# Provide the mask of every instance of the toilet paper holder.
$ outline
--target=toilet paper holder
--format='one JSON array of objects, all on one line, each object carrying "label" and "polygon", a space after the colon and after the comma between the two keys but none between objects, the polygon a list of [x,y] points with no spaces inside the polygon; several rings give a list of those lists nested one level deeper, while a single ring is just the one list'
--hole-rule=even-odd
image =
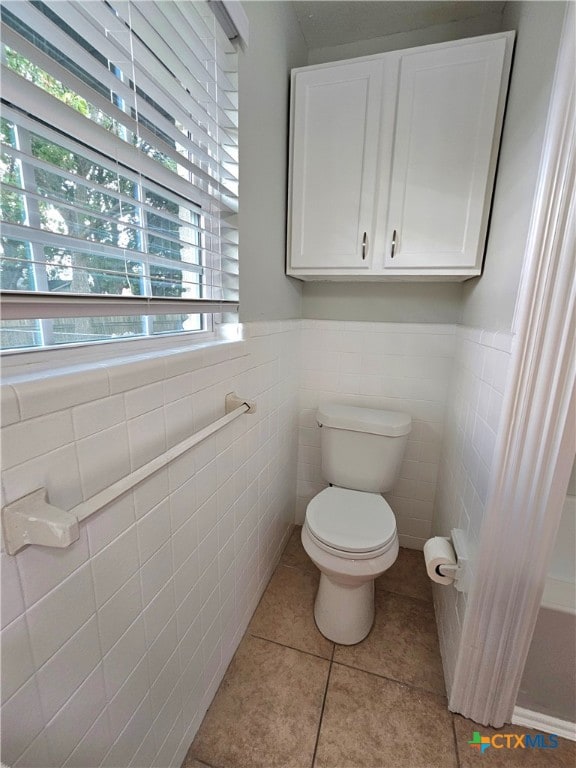
[{"label": "toilet paper holder", "polygon": [[451,542],[453,548],[456,556],[456,564],[452,565],[443,565],[437,567],[440,574],[454,579],[454,587],[461,592],[468,592],[470,579],[470,569],[469,550],[466,531],[460,529],[451,529],[451,536],[447,540]]}]

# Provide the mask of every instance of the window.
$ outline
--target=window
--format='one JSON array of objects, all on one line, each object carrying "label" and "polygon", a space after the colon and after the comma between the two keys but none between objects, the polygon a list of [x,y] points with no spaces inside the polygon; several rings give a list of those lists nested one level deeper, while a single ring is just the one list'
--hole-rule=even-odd
[{"label": "window", "polygon": [[2,23],[1,206],[0,282],[2,290],[2,348],[14,349],[207,330],[213,318],[237,310],[238,293],[236,217],[237,205],[237,119],[236,52],[216,20],[208,3],[179,0],[140,3],[126,0],[97,0],[87,3],[20,1],[2,3]]}]

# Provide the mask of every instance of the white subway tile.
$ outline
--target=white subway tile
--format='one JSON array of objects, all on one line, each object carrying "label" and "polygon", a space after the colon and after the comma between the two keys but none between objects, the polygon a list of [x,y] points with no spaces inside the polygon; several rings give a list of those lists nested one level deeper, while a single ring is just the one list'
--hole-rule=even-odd
[{"label": "white subway tile", "polygon": [[[209,364],[195,376],[169,384],[165,370],[178,376],[194,369],[191,352],[171,360],[155,357],[109,365],[112,392],[70,410],[77,444],[64,446],[7,470],[6,497],[12,499],[47,482],[51,501],[69,509],[98,487],[90,460],[107,486],[128,455],[126,415],[130,419],[132,449],[142,452],[145,439],[153,440],[149,413],[162,412],[153,430],[173,441],[193,426],[200,427],[222,414],[224,394],[233,389],[258,401],[258,414],[242,419],[136,487],[134,491],[81,526],[81,540],[67,550],[51,550],[40,557],[32,546],[17,555],[18,567],[7,568],[13,585],[5,615],[13,621],[23,614],[24,605],[19,586],[20,575],[28,605],[51,597],[59,609],[69,584],[57,585],[75,571],[94,591],[80,599],[88,614],[67,615],[60,626],[51,625],[38,603],[35,636],[39,638],[43,621],[50,644],[42,649],[47,657],[41,676],[44,698],[54,682],[64,648],[82,649],[82,619],[99,630],[90,636],[102,646],[95,657],[89,651],[75,668],[96,660],[98,666],[74,693],[77,680],[64,676],[63,696],[70,697],[47,726],[45,738],[33,734],[25,746],[33,766],[40,742],[51,765],[65,765],[153,765],[159,759],[179,765],[188,745],[183,745],[184,732],[193,734],[255,606],[292,517],[295,479],[297,355],[299,331],[277,333],[280,324],[262,324],[255,339],[249,357],[231,359],[234,344],[220,353],[197,356]],[[190,665],[195,649],[202,660],[202,689],[186,693],[186,704],[193,721],[182,722],[182,676],[196,684]],[[340,368],[339,332],[325,331],[321,373]],[[325,389],[309,392],[311,445],[319,445],[314,418],[317,400],[335,394]],[[139,688],[134,666],[142,655],[148,677],[155,680],[152,699],[148,692],[150,680]],[[105,709],[104,668],[110,697],[121,683],[109,712]],[[203,514],[194,518],[197,486]],[[241,546],[236,554],[235,525],[239,526]],[[197,549],[198,525],[206,547]],[[61,700],[48,701],[49,713]],[[88,538],[92,556],[89,566],[84,564],[88,558]],[[81,456],[82,486],[76,451]],[[149,605],[143,609],[142,590]],[[183,402],[169,400],[177,393]],[[69,643],[58,651],[56,643]]]},{"label": "white subway tile", "polygon": [[186,452],[169,464],[168,468],[169,486],[170,491],[173,492],[193,477],[195,473],[194,453],[192,450]]},{"label": "white subway tile", "polygon": [[27,607],[31,606],[51,590],[58,585],[84,563],[88,560],[89,554],[86,532],[80,526],[80,538],[69,547],[61,549],[30,546],[21,551],[16,557],[25,603]]},{"label": "white subway tile", "polygon": [[229,512],[236,500],[236,488],[235,475],[233,475],[217,490],[217,516],[219,520],[226,514]]},{"label": "white subway tile", "polygon": [[3,737],[2,746],[2,761],[7,765],[13,765],[44,727],[44,718],[41,708],[39,694],[35,677],[33,677],[17,691],[2,707],[1,712]]},{"label": "white subway tile", "polygon": [[28,610],[27,618],[35,664],[39,667],[53,655],[95,612],[96,607],[90,566],[87,564],[78,569]]},{"label": "white subway tile", "polygon": [[151,681],[150,695],[153,711],[159,712],[167,699],[178,684],[181,676],[181,670],[178,649],[175,649],[163,668],[155,679]]},{"label": "white subway tile", "polygon": [[4,427],[2,431],[2,455],[3,467],[7,469],[71,443],[74,439],[71,416],[68,411],[51,414]]},{"label": "white subway tile", "polygon": [[106,690],[108,701],[113,698],[145,655],[146,651],[146,640],[143,620],[140,616],[122,636],[114,646],[105,656],[103,660],[103,670]]},{"label": "white subway tile", "polygon": [[162,469],[149,477],[134,489],[134,500],[136,517],[140,518],[155,507],[169,495],[168,473],[168,469]]},{"label": "white subway tile", "polygon": [[115,539],[135,522],[134,501],[131,494],[127,493],[88,518],[86,522],[86,527],[91,555],[94,555]]},{"label": "white subway tile", "polygon": [[132,419],[164,406],[164,383],[160,381],[146,386],[140,386],[125,392],[124,397],[126,416],[127,419]]},{"label": "white subway tile", "polygon": [[149,691],[150,683],[146,658],[142,658],[135,666],[129,677],[108,705],[112,738],[117,738],[134,714]]},{"label": "white subway tile", "polygon": [[172,577],[173,573],[172,550],[171,542],[167,541],[147,562],[143,564],[140,571],[141,577],[143,603],[146,607]]},{"label": "white subway tile", "polygon": [[33,675],[35,668],[32,656],[25,617],[21,616],[0,632],[0,644],[2,663],[2,684],[1,689],[2,703],[8,699]]},{"label": "white subway tile", "polygon": [[144,615],[147,643],[149,647],[154,643],[156,639],[171,620],[175,613],[176,607],[174,593],[174,586],[171,580],[156,596],[144,610]]},{"label": "white subway tile", "polygon": [[174,571],[175,573],[197,547],[199,538],[197,530],[197,515],[192,515],[184,525],[183,525],[172,535],[171,542]]},{"label": "white subway tile", "polygon": [[215,526],[200,543],[198,549],[198,558],[200,573],[201,577],[206,570],[213,562],[218,555],[218,531]]},{"label": "white subway tile", "polygon": [[102,606],[137,570],[139,566],[138,543],[136,532],[136,526],[133,526],[91,559],[91,565],[97,606]]},{"label": "white subway tile", "polygon": [[0,557],[2,596],[0,603],[1,619],[1,626],[3,627],[13,621],[23,612],[25,607],[20,582],[17,566],[17,558],[13,556],[9,556],[5,552],[1,552]]},{"label": "white subway tile", "polygon": [[[130,763],[130,766],[134,768],[140,768],[143,766],[153,765],[155,756],[157,752],[157,747],[153,729],[151,726],[150,728],[145,736],[142,740],[133,758]],[[150,700],[148,696],[144,701]],[[191,745],[191,740],[187,743]],[[144,702],[141,707],[145,706]]]},{"label": "white subway tile", "polygon": [[196,489],[197,483],[195,475],[171,494],[170,499],[170,507],[171,529],[174,534],[186,523],[192,518],[198,505],[196,498]]},{"label": "white subway tile", "polygon": [[97,616],[101,643],[102,653],[106,654],[132,623],[142,613],[142,606],[140,574],[136,572],[109,600],[99,607]]},{"label": "white subway tile", "polygon": [[107,751],[112,740],[107,709],[105,709],[95,721],[93,725],[85,735],[64,764],[63,768],[93,768],[100,765]]},{"label": "white subway tile", "polygon": [[494,360],[494,379],[492,385],[500,394],[504,394],[506,382],[510,357],[508,353],[498,350],[492,352]]},{"label": "white subway tile", "polygon": [[159,504],[153,509],[138,521],[136,525],[139,551],[140,555],[140,563],[143,564],[169,539],[171,530],[170,513],[170,504],[168,499]]},{"label": "white subway tile", "polygon": [[193,395],[174,402],[167,403],[164,407],[165,422],[167,447],[171,447],[191,436],[195,432],[193,402]]},{"label": "white subway tile", "polygon": [[152,356],[139,360],[131,360],[127,365],[127,361],[121,359],[105,365],[110,382],[110,394],[114,394],[130,390],[160,381],[164,378],[164,365],[159,363],[156,356]]},{"label": "white subway tile", "polygon": [[178,638],[182,639],[189,631],[192,625],[196,625],[200,634],[200,611],[202,604],[199,585],[195,584],[190,588],[185,597],[178,606],[176,615],[177,621],[177,628]]},{"label": "white subway tile", "polygon": [[82,501],[82,488],[75,446],[71,444],[24,462],[4,471],[2,476],[6,505],[42,487],[47,489],[49,502],[53,505],[66,510],[70,509]]},{"label": "white subway tile", "polygon": [[20,409],[15,389],[11,386],[7,384],[2,384],[0,387],[0,418],[3,428],[20,421]]},{"label": "white subway tile", "polygon": [[93,367],[89,369],[74,371],[70,370],[64,375],[41,375],[13,383],[20,406],[20,414],[22,419],[30,419],[77,405],[106,397],[109,393],[108,377],[105,371],[99,368]]},{"label": "white subway tile", "polygon": [[431,535],[432,529],[432,525],[431,521],[412,518],[405,518],[403,521],[403,536],[427,540]]},{"label": "white subway tile", "polygon": [[61,764],[54,760],[48,740],[45,733],[40,733],[32,742],[14,765],[14,768],[53,768],[57,768]]},{"label": "white subway tile", "polygon": [[155,681],[163,668],[166,662],[174,652],[178,644],[178,640],[176,624],[176,620],[172,618],[165,623],[152,644],[148,639],[148,652],[147,657],[151,682]]},{"label": "white subway tile", "polygon": [[[151,728],[152,722],[152,712],[149,694],[142,701],[129,721],[101,763],[101,768],[118,768],[118,766],[127,766],[131,758],[136,754]],[[149,765],[152,763],[138,763],[138,765]]]},{"label": "white subway tile", "polygon": [[[155,737],[157,743],[162,744],[170,732],[175,722],[181,717],[182,705],[182,693],[178,684],[173,690],[161,710],[153,724],[153,728]],[[156,758],[155,765],[162,765]]]},{"label": "white subway tile", "polygon": [[56,713],[70,698],[99,663],[101,656],[96,618],[93,617],[45,663],[36,675],[42,704],[42,709],[48,722]]},{"label": "white subway tile", "polygon": [[72,409],[72,416],[75,435],[76,439],[82,439],[98,432],[112,427],[124,421],[126,417],[122,395],[115,395],[77,406]]},{"label": "white subway tile", "polygon": [[159,408],[143,415],[132,419],[127,422],[131,469],[135,470],[165,452],[166,448],[166,429],[163,408]]},{"label": "white subway tile", "polygon": [[[108,429],[101,431],[81,440],[76,443],[84,498],[88,498],[130,473],[130,460],[126,423],[122,423]],[[113,445],[115,450],[110,450]]]},{"label": "white subway tile", "polygon": [[195,475],[196,491],[196,496],[198,507],[202,506],[207,499],[217,490],[217,468],[216,461],[214,460],[200,469]]}]

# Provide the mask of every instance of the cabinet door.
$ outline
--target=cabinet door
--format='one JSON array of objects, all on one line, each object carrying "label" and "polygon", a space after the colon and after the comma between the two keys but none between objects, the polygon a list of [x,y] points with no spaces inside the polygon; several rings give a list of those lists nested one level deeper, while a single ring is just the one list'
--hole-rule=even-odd
[{"label": "cabinet door", "polygon": [[500,39],[448,45],[431,51],[408,51],[401,54],[398,99],[386,235],[385,255],[387,268],[481,268],[500,128],[497,124],[506,39]]},{"label": "cabinet door", "polygon": [[369,267],[373,226],[381,84],[382,63],[377,60],[297,72],[293,84],[293,117],[291,235],[291,256],[290,265],[293,269],[344,268],[363,269]]}]

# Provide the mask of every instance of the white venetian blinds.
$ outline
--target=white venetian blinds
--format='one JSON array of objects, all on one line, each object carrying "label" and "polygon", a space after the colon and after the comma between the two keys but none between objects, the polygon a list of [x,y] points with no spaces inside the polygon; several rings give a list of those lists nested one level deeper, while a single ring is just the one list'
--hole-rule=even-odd
[{"label": "white venetian blinds", "polygon": [[[189,0],[95,0],[91,2],[11,0],[2,3],[2,250],[0,257],[4,318],[10,320],[80,316],[162,316],[231,311],[238,299],[236,215],[237,207],[237,75],[235,50],[219,26],[208,3]],[[183,319],[158,324],[165,331],[179,331]],[[131,335],[117,328],[111,335]],[[84,321],[85,336],[92,334]],[[102,338],[100,325],[95,336]]]}]

